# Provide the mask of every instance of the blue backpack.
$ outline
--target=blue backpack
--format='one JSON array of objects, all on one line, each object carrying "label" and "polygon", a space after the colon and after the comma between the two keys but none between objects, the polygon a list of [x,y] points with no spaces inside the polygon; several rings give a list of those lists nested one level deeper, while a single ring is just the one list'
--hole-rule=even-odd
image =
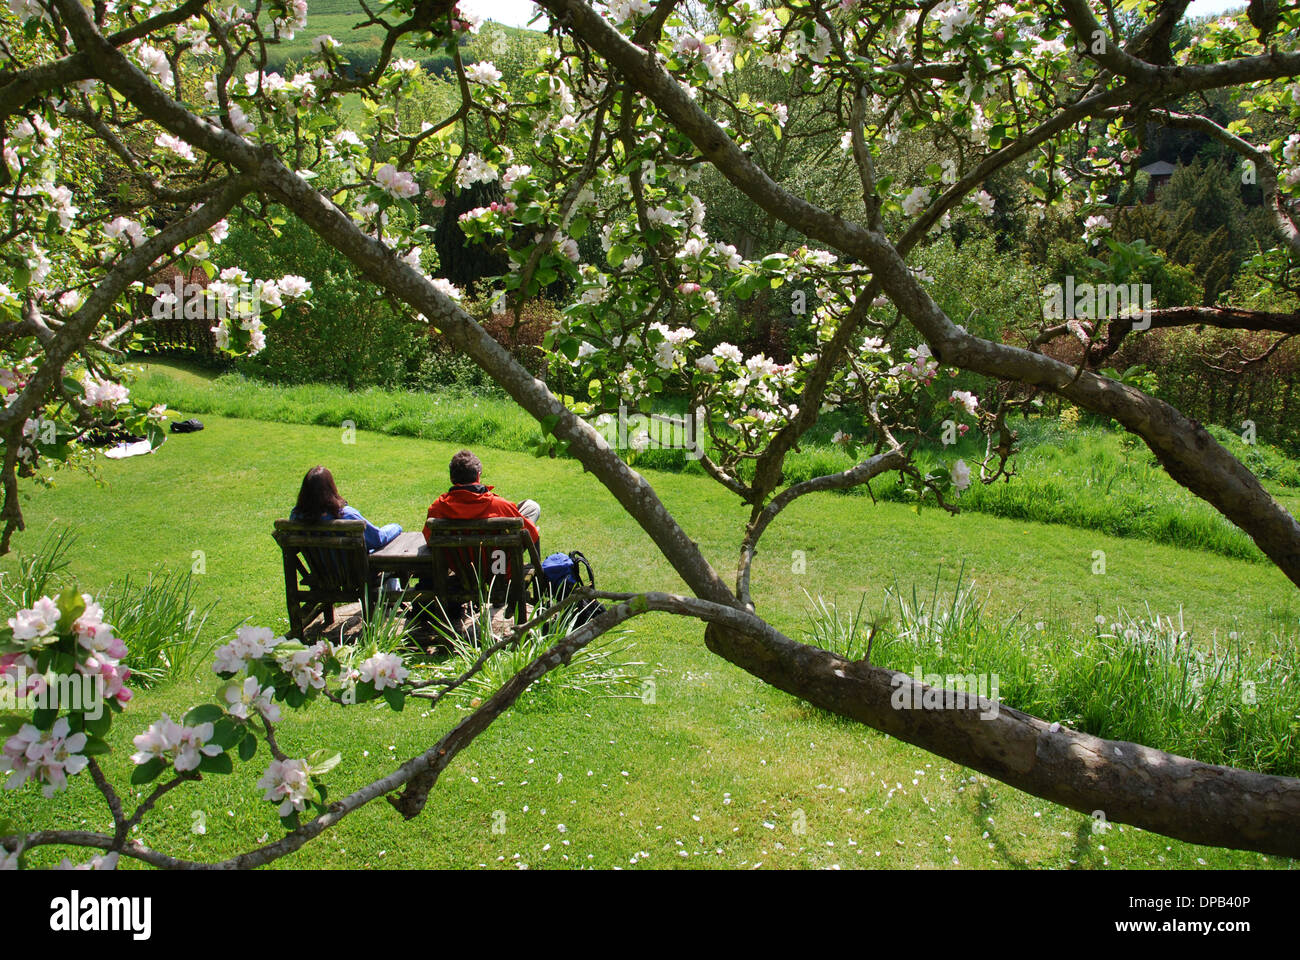
[{"label": "blue backpack", "polygon": [[[569,553],[553,553],[542,560],[542,582],[543,602],[549,605],[560,602],[582,583],[581,571],[585,567],[588,587],[594,589],[595,583],[593,570],[588,560],[581,552],[575,551]],[[574,617],[572,625],[575,629],[606,610],[597,600],[591,600],[584,604]]]}]

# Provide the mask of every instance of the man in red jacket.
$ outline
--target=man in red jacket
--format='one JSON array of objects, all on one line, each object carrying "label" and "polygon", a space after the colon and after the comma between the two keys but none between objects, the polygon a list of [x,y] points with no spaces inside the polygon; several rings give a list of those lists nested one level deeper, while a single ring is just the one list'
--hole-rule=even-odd
[{"label": "man in red jacket", "polygon": [[[492,487],[481,484],[482,464],[470,450],[462,450],[453,457],[450,464],[451,489],[436,500],[429,508],[427,516],[431,518],[465,520],[495,517],[521,517],[534,543],[538,543],[540,535],[536,523],[540,516],[540,507],[534,500],[525,500],[516,504],[493,494]],[[426,526],[424,533],[427,541],[429,534]]]}]

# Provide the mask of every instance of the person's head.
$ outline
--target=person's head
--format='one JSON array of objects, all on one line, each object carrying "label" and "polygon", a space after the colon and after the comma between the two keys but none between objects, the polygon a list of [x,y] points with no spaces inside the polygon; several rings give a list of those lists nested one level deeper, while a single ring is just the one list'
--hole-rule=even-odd
[{"label": "person's head", "polygon": [[331,472],[323,466],[317,466],[308,471],[303,481],[295,510],[299,515],[313,518],[323,515],[338,518],[347,503],[340,495]]},{"label": "person's head", "polygon": [[453,456],[450,463],[450,477],[452,485],[463,485],[479,483],[482,472],[482,465],[479,459],[469,450],[462,450]]}]

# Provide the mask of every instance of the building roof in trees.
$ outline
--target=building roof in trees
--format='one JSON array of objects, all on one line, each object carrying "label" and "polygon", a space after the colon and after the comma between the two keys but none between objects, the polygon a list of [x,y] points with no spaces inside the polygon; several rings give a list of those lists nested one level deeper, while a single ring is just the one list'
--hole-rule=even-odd
[{"label": "building roof in trees", "polygon": [[1176,169],[1175,165],[1167,161],[1157,161],[1153,163],[1139,168],[1139,172],[1146,173],[1152,177],[1163,176],[1170,176]]}]

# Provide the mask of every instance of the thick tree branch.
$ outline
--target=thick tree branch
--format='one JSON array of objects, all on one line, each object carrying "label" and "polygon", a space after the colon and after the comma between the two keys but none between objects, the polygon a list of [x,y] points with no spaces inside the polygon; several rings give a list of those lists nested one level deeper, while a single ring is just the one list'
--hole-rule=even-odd
[{"label": "thick tree branch", "polygon": [[[1300,585],[1300,524],[1263,489],[1257,478],[1196,423],[1172,407],[1137,390],[1027,350],[984,340],[956,327],[910,271],[902,255],[880,234],[831,214],[781,188],[741,150],[665,71],[648,62],[642,52],[581,0],[542,0],[541,4],[566,23],[646,94],[719,171],[761,208],[808,235],[865,262],[899,310],[926,339],[939,362],[1000,379],[1017,381],[1053,391],[1082,407],[1112,417],[1143,438],[1174,479],[1204,499],[1244,530],[1296,585]],[[1282,70],[1249,65],[1221,74],[1194,73],[1197,78],[1222,78],[1222,83],[1243,82],[1262,70]],[[1189,79],[1182,88],[1172,80],[1161,85],[1161,92],[1171,95],[1194,87]],[[1287,61],[1300,71],[1299,54]]]}]

